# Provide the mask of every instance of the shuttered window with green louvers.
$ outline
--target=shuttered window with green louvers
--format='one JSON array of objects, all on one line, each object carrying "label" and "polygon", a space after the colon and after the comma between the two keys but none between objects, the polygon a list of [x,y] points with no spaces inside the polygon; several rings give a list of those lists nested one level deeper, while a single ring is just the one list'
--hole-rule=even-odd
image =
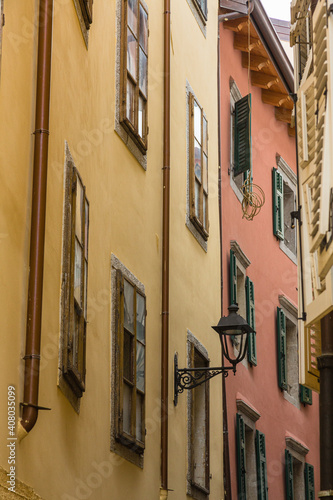
[{"label": "shuttered window with green louvers", "polygon": [[286,318],[284,313],[282,309],[278,307],[277,310],[277,333],[278,355],[278,384],[281,389],[287,390],[287,374],[286,351]]},{"label": "shuttered window with green louvers", "polygon": [[273,232],[275,236],[279,239],[284,240],[284,229],[283,196],[283,180],[282,176],[277,169],[273,168],[272,172],[273,200]]},{"label": "shuttered window with green louvers", "polygon": [[257,476],[258,484],[257,482],[258,494],[258,500],[267,500],[268,498],[267,468],[266,456],[265,441],[265,435],[257,430],[256,433],[256,454],[257,472]]},{"label": "shuttered window with green louvers", "polygon": [[[246,291],[246,301],[247,323],[255,330],[255,314],[254,291],[254,285],[250,278],[246,276],[246,285],[245,283]],[[248,339],[248,361],[253,365],[257,365],[257,360],[256,337],[256,332],[254,332],[249,334]]]},{"label": "shuttered window with green louvers", "polygon": [[300,385],[300,402],[304,404],[312,405],[312,390],[302,385]]},{"label": "shuttered window with green louvers", "polygon": [[237,474],[238,492],[238,496],[239,500],[246,500],[246,461],[245,438],[245,426],[244,421],[241,415],[237,413],[236,416],[236,435],[237,457]]},{"label": "shuttered window with green louvers", "polygon": [[286,491],[286,500],[294,500],[294,489],[293,470],[293,458],[291,454],[288,450],[285,450],[285,469]]},{"label": "shuttered window with green louvers", "polygon": [[247,170],[251,169],[252,157],[251,125],[251,94],[247,95],[235,103],[235,116],[234,159],[233,173],[235,177],[242,173],[246,172]]},{"label": "shuttered window with green louvers", "polygon": [[315,496],[314,477],[314,468],[311,464],[305,463],[304,473],[305,487],[305,500],[315,500]]},{"label": "shuttered window with green louvers", "polygon": [[233,250],[230,250],[230,304],[237,304],[237,274],[236,257]]}]

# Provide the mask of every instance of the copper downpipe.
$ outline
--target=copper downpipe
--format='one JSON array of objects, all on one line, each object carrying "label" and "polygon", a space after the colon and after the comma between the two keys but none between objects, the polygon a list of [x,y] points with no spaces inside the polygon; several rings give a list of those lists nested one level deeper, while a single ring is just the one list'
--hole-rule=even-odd
[{"label": "copper downpipe", "polygon": [[23,437],[32,429],[36,422],[38,414],[38,397],[41,333],[43,278],[46,202],[49,121],[50,93],[51,58],[53,0],[40,0],[39,11],[37,77],[34,157],[32,199],[30,250],[30,266],[28,290],[28,301],[25,357],[24,390],[23,410],[20,425],[19,434]]},{"label": "copper downpipe", "polygon": [[162,254],[162,325],[161,338],[162,342],[161,355],[161,489],[165,491],[167,496],[168,482],[168,368],[169,358],[168,354],[169,346],[169,244],[170,222],[170,14],[171,16],[170,7],[171,0],[164,0],[164,125],[163,148],[163,229]]}]

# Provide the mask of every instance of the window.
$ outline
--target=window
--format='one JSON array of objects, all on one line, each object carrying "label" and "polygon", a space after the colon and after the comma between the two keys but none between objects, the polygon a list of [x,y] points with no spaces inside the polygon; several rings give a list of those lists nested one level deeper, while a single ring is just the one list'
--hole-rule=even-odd
[{"label": "window", "polygon": [[297,262],[296,257],[296,228],[291,226],[291,212],[296,210],[296,187],[297,179],[295,174],[281,157],[277,154],[277,161],[278,169],[273,168],[272,180],[273,192],[273,233],[280,241],[280,247],[296,265]]},{"label": "window", "polygon": [[297,308],[284,296],[280,296],[279,299],[282,306],[277,308],[277,330],[278,352],[278,385],[284,392],[284,397],[298,408],[299,406],[299,384],[298,361],[297,315]]},{"label": "window", "polygon": [[4,25],[4,19],[3,4],[3,0],[0,0],[0,77],[1,75],[1,66],[2,48],[2,33]]},{"label": "window", "polygon": [[146,302],[143,285],[117,260],[116,256],[112,256],[112,292],[113,298],[112,303],[113,323],[112,328],[114,333],[113,338],[113,393],[112,398],[114,409],[112,425],[112,438],[111,449],[118,452],[124,457],[142,467],[142,457],[145,446],[145,357],[146,335]]},{"label": "window", "polygon": [[267,470],[266,455],[265,435],[255,428],[256,421],[261,417],[257,410],[242,399],[237,399],[236,430],[237,473],[237,479],[239,498],[251,500],[267,500],[268,496]]},{"label": "window", "polygon": [[[187,493],[194,498],[199,500],[207,498],[209,494],[209,393],[209,382],[207,381],[188,392],[189,435],[190,437],[189,443],[188,484]],[[188,366],[195,368],[210,366],[206,350],[202,346],[193,335],[188,332]]]},{"label": "window", "polygon": [[193,14],[193,15],[197,22],[204,36],[206,37],[206,27],[208,12],[207,4],[207,0],[187,0],[187,2]]},{"label": "window", "polygon": [[315,499],[314,483],[314,467],[311,465],[305,462],[305,457],[310,450],[303,444],[295,439],[294,437],[286,436],[285,463],[286,496],[286,500],[296,500],[300,499],[313,500]]},{"label": "window", "polygon": [[202,15],[203,15],[205,20],[207,19],[207,0],[194,0],[197,6],[197,7]]},{"label": "window", "polygon": [[[255,311],[254,288],[254,283],[246,274],[246,269],[250,263],[250,262],[235,241],[231,242],[232,247],[230,251],[230,304],[237,304],[239,308],[238,313],[241,316],[246,319],[249,325],[255,330]],[[257,365],[256,332],[249,334],[248,341],[248,360],[251,365]]]},{"label": "window", "polygon": [[87,302],[88,257],[89,206],[86,194],[86,189],[69,153],[68,145],[66,147],[66,174],[64,214],[63,255],[62,290],[61,302],[62,310],[61,335],[61,351],[60,356],[62,388],[66,384],[65,394],[68,395],[68,388],[76,398],[80,398],[85,390],[86,358]]},{"label": "window", "polygon": [[251,171],[252,157],[251,130],[251,93],[243,98],[234,80],[230,77],[230,135],[231,139],[230,148],[230,166],[229,170],[231,186],[240,202],[243,200],[242,187],[245,181],[248,177]]},{"label": "window", "polygon": [[147,136],[148,132],[147,119],[148,75],[148,13],[142,1],[138,0],[123,0],[122,5],[121,53],[121,62],[120,69],[121,73],[120,80],[121,94],[119,119],[122,125],[142,153],[145,153],[147,149]]},{"label": "window", "polygon": [[190,104],[190,139],[189,143],[190,147],[190,219],[203,238],[207,241],[209,233],[208,210],[208,126],[206,118],[202,109],[193,94],[189,94]]},{"label": "window", "polygon": [[79,2],[85,25],[86,29],[89,29],[92,22],[92,12],[93,0],[79,0]]}]

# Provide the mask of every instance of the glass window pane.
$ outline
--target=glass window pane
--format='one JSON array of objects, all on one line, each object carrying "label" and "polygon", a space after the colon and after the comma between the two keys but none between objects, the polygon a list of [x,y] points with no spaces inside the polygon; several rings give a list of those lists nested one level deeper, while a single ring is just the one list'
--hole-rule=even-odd
[{"label": "glass window pane", "polygon": [[204,116],[203,118],[203,149],[206,154],[208,153],[208,136],[207,121]]},{"label": "glass window pane", "polygon": [[130,26],[134,34],[137,34],[137,17],[138,7],[137,0],[128,0],[127,21],[128,26]]},{"label": "glass window pane", "polygon": [[84,266],[84,274],[85,272],[84,279],[84,316],[87,321],[87,280],[88,268],[88,264],[86,260],[85,259]]},{"label": "glass window pane", "polygon": [[206,155],[204,153],[203,156],[203,188],[206,193],[208,192],[208,159]]},{"label": "glass window pane", "polygon": [[88,237],[89,219],[89,205],[86,199],[85,204],[85,259],[88,259]]},{"label": "glass window pane", "polygon": [[76,237],[75,239],[75,251],[74,272],[74,296],[76,300],[80,307],[81,307],[81,278],[82,268],[81,270],[82,262],[82,249]]},{"label": "glass window pane", "polygon": [[142,441],[143,441],[142,430],[142,424],[143,404],[143,397],[141,394],[137,393],[136,400],[136,439]]},{"label": "glass window pane", "polygon": [[146,53],[147,53],[148,39],[148,29],[147,14],[141,5],[140,6],[140,36],[139,38],[141,47],[143,48]]},{"label": "glass window pane", "polygon": [[201,147],[199,143],[195,140],[194,143],[194,147],[195,167],[195,175],[197,179],[201,182],[202,179],[201,174]]},{"label": "glass window pane", "polygon": [[139,86],[144,95],[147,96],[147,57],[144,53],[140,47],[139,50]]},{"label": "glass window pane", "polygon": [[137,314],[136,318],[137,334],[137,339],[144,343],[145,341],[145,301],[144,297],[138,294],[137,295],[137,310],[136,314]]},{"label": "glass window pane", "polygon": [[128,31],[127,48],[127,69],[132,76],[135,81],[137,78],[137,43],[136,39],[131,31],[128,28],[127,33]]},{"label": "glass window pane", "polygon": [[194,135],[195,137],[201,145],[201,110],[196,101],[194,99]]},{"label": "glass window pane", "polygon": [[200,185],[196,180],[195,182],[195,215],[198,219],[200,216]]},{"label": "glass window pane", "polygon": [[135,88],[134,86],[128,78],[127,83],[127,88],[126,109],[126,116],[129,121],[133,124],[134,124],[134,116],[135,110],[134,106],[135,98]]},{"label": "glass window pane", "polygon": [[143,139],[145,139],[146,123],[146,104],[143,98],[139,96],[139,104],[138,123],[138,130],[139,136]]},{"label": "glass window pane", "polygon": [[137,376],[136,383],[137,389],[138,389],[143,392],[144,392],[145,384],[145,351],[144,347],[141,343],[137,341],[136,363],[136,378]]},{"label": "glass window pane", "polygon": [[124,333],[124,344],[123,357],[124,355],[123,364],[123,375],[128,381],[133,382],[134,379],[133,374],[133,365],[132,361],[133,357],[133,338],[130,333],[125,330]]},{"label": "glass window pane", "polygon": [[83,211],[82,213],[83,205],[83,187],[81,182],[79,178],[77,176],[77,182],[76,203],[76,214],[75,229],[75,233],[78,238],[81,243],[82,241],[82,219]]},{"label": "glass window pane", "polygon": [[132,285],[125,280],[124,281],[124,327],[132,333],[134,334],[134,289]]},{"label": "glass window pane", "polygon": [[132,397],[132,390],[125,382],[123,385],[123,430],[129,434],[131,435],[131,419]]}]

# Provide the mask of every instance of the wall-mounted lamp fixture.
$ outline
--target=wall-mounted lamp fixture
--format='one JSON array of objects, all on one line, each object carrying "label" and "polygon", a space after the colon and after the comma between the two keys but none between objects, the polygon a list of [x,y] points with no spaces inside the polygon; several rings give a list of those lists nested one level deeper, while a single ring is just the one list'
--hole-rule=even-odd
[{"label": "wall-mounted lamp fixture", "polygon": [[[236,365],[243,360],[247,352],[248,340],[248,334],[254,332],[251,326],[237,313],[238,309],[238,304],[232,304],[228,309],[230,315],[221,317],[218,325],[212,327],[219,335],[222,351],[222,356],[231,364],[230,366],[214,367],[190,368],[178,369],[178,356],[176,352],[174,362],[174,405],[176,406],[178,402],[178,394],[186,390],[192,389],[198,386],[212,378],[222,373],[226,377],[231,369],[236,374]],[[229,353],[229,348],[228,337],[232,337],[237,346],[238,351],[238,355],[235,357]]]}]

